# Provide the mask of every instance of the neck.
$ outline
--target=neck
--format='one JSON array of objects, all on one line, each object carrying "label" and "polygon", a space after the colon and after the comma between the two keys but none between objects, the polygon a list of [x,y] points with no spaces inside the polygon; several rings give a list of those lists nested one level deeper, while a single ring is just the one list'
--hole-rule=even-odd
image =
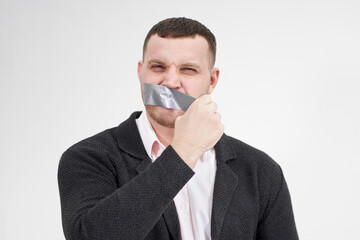
[{"label": "neck", "polygon": [[159,124],[154,120],[150,117],[146,110],[145,110],[149,121],[153,128],[160,142],[166,147],[168,147],[170,144],[173,138],[174,134],[174,128],[171,128],[163,126]]}]

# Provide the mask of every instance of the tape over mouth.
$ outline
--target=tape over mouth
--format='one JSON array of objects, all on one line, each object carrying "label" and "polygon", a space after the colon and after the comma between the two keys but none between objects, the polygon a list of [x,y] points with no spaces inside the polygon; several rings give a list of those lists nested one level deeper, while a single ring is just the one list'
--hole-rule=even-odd
[{"label": "tape over mouth", "polygon": [[144,83],[143,90],[144,104],[149,105],[158,106],[171,109],[177,109],[187,111],[188,107],[197,99],[176,90],[160,85],[151,84],[147,83]]}]

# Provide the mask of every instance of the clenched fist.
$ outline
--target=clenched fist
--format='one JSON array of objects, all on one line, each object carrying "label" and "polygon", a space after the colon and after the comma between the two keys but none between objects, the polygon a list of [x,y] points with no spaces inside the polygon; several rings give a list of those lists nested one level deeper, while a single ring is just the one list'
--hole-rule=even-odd
[{"label": "clenched fist", "polygon": [[207,94],[200,97],[193,102],[183,116],[178,117],[175,122],[175,127],[174,136],[171,145],[181,158],[192,168],[194,168],[198,160],[202,154],[213,147],[218,141],[222,135],[224,130],[224,127],[220,120],[220,116],[217,112],[217,107],[216,103],[212,102],[210,95]]}]

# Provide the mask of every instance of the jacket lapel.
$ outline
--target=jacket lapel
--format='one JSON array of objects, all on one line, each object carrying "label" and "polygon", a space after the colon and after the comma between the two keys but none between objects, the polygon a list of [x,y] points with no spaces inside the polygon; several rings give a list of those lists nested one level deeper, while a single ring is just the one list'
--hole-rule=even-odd
[{"label": "jacket lapel", "polygon": [[174,202],[175,201],[172,201],[168,208],[167,208],[163,214],[163,215],[169,231],[171,234],[173,239],[176,240],[181,240],[180,226],[176,209]]},{"label": "jacket lapel", "polygon": [[[179,240],[181,239],[180,228],[178,217],[174,202],[173,200],[163,214],[163,217],[167,226],[168,230],[172,236],[173,240]],[[142,172],[151,162],[149,158],[148,161],[144,160],[143,161],[136,169],[138,173]]]},{"label": "jacket lapel", "polygon": [[[179,240],[181,239],[180,228],[178,217],[174,202],[173,200],[165,211],[164,210],[163,216],[169,232],[174,240]],[[150,158],[149,161],[143,161],[136,169],[138,173],[142,172],[150,163]]]},{"label": "jacket lapel", "polygon": [[223,224],[224,219],[234,191],[238,184],[238,178],[230,168],[227,164],[228,160],[235,158],[235,153],[231,147],[231,145],[227,141],[225,133],[215,147],[217,166],[214,189],[213,198],[213,204],[211,222],[211,239],[215,240],[219,239],[221,227]]},{"label": "jacket lapel", "polygon": [[[117,138],[119,147],[137,159],[141,160],[141,163],[137,166],[136,171],[140,173],[145,170],[148,165],[151,164],[151,160],[147,154],[137,127],[134,120],[140,116],[141,112],[134,112],[129,119],[122,123],[118,128],[118,136],[130,136],[126,138]],[[174,240],[181,240],[180,227],[178,217],[175,205],[173,200],[165,211],[164,210],[163,216],[169,232]]]}]

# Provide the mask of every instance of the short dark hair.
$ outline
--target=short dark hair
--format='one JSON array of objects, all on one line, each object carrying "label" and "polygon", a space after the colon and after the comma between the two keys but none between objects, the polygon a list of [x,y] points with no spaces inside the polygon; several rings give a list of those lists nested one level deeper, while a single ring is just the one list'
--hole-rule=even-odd
[{"label": "short dark hair", "polygon": [[215,37],[211,31],[205,26],[199,22],[195,20],[182,17],[172,18],[165,19],[161,21],[152,27],[148,33],[145,39],[143,47],[143,58],[145,53],[149,39],[154,35],[158,34],[157,35],[162,38],[173,38],[190,37],[194,37],[197,35],[204,37],[207,40],[209,47],[212,59],[212,65],[214,65],[216,57],[216,41]]}]

